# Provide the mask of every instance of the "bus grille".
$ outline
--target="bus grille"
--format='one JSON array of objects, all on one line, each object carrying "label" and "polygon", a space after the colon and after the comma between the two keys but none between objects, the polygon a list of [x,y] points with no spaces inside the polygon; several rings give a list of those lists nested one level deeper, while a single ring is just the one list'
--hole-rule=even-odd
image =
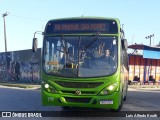
[{"label": "bus grille", "polygon": [[[95,91],[81,91],[81,94],[87,94],[85,95],[89,94],[91,95],[96,93],[95,92]],[[60,92],[70,94],[75,94],[75,91],[64,91],[64,90]]]},{"label": "bus grille", "polygon": [[66,102],[70,102],[81,103],[89,103],[91,100],[91,98],[75,98],[69,97],[65,97]]},{"label": "bus grille", "polygon": [[92,82],[94,83],[90,82],[91,83],[83,82],[66,82],[60,81],[56,81],[54,82],[63,87],[70,88],[94,88],[100,86],[102,84],[104,83],[102,82]]}]

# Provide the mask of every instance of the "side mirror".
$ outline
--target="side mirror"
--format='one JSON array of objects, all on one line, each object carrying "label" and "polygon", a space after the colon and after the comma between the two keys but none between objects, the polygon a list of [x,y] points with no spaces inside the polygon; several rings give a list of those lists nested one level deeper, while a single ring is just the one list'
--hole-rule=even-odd
[{"label": "side mirror", "polygon": [[128,48],[128,44],[127,39],[122,39],[121,41],[122,45],[122,49],[127,50]]},{"label": "side mirror", "polygon": [[36,52],[37,50],[38,42],[37,38],[33,38],[32,47],[32,52]]}]

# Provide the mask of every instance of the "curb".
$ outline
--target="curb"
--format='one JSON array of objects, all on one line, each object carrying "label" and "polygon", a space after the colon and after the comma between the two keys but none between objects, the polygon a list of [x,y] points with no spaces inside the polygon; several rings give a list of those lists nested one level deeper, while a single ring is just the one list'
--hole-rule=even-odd
[{"label": "curb", "polygon": [[129,88],[138,88],[138,89],[142,88],[143,89],[148,88],[152,89],[153,87],[153,89],[158,88],[160,89],[160,85],[128,85]]},{"label": "curb", "polygon": [[41,85],[34,85],[26,84],[12,83],[0,83],[1,86],[12,87],[22,88],[27,89],[40,89]]}]

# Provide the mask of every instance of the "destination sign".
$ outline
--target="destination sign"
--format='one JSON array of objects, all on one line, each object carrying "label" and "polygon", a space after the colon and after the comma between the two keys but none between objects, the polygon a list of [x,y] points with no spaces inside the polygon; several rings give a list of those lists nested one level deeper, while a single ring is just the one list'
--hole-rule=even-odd
[{"label": "destination sign", "polygon": [[62,31],[60,30],[65,31],[74,31],[72,30],[79,31],[85,31],[83,30],[92,31],[98,30],[101,31],[107,31],[105,30],[109,31],[107,29],[108,27],[109,29],[108,24],[100,23],[102,24],[98,23],[100,24],[55,24],[54,27],[55,31]]},{"label": "destination sign", "polygon": [[73,33],[96,33],[94,32],[105,33],[116,34],[118,31],[117,23],[115,21],[111,20],[89,20],[91,19],[85,20],[80,20],[82,19],[78,20],[77,19],[75,20],[71,20],[49,21],[47,25],[45,33],[48,34],[63,34],[68,33],[72,34]]}]

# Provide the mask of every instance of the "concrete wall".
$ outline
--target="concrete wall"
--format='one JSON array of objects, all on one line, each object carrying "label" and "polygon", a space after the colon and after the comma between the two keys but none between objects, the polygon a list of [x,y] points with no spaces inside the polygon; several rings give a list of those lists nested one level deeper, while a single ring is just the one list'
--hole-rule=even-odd
[{"label": "concrete wall", "polygon": [[14,51],[8,52],[5,53],[5,52],[0,53],[0,82],[14,82],[31,83],[38,83],[38,85],[41,81],[40,71],[41,65],[41,48],[39,48],[36,53],[33,53],[31,49],[27,50]]}]

